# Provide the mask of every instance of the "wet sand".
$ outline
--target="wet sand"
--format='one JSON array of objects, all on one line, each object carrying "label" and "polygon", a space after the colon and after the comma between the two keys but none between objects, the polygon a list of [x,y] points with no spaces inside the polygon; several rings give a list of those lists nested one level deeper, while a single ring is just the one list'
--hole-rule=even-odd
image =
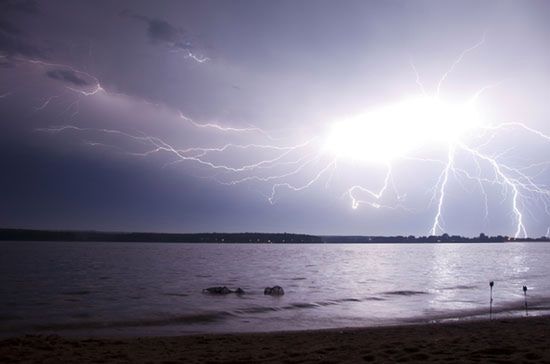
[{"label": "wet sand", "polygon": [[531,318],[503,319],[498,320],[353,329],[338,329],[279,333],[229,334],[217,334],[171,337],[107,338],[66,338],[58,336],[25,336],[0,340],[0,363],[56,363],[67,362],[90,363],[293,363],[386,362],[475,362],[515,363],[522,362],[535,363],[540,362],[550,363],[550,317],[533,317]]}]

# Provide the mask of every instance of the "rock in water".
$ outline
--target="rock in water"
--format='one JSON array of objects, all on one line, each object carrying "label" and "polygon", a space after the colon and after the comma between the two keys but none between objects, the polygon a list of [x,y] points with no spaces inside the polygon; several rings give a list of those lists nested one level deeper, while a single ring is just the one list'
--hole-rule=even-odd
[{"label": "rock in water", "polygon": [[282,287],[278,286],[275,286],[271,287],[266,287],[264,290],[264,295],[266,295],[279,296],[284,295],[284,291]]},{"label": "rock in water", "polygon": [[245,291],[239,287],[239,288],[236,289],[235,292],[238,296],[239,295],[245,294]]},{"label": "rock in water", "polygon": [[233,292],[225,286],[221,287],[210,287],[206,289],[203,289],[203,293],[222,295],[228,294]]}]

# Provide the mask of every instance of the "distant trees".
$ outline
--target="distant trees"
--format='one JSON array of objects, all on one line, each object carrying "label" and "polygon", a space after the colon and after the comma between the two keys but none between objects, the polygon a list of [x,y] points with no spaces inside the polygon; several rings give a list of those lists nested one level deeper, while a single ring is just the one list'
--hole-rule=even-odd
[{"label": "distant trees", "polygon": [[278,233],[274,234],[266,233],[193,233],[189,234],[159,233],[123,232],[72,231],[29,230],[23,229],[0,229],[0,240],[9,241],[91,241],[114,242],[177,242],[200,243],[321,243],[322,241],[320,237],[302,234],[296,234]]},{"label": "distant trees", "polygon": [[323,241],[329,243],[467,243],[490,242],[506,242],[521,241],[544,242],[550,242],[550,238],[546,237],[534,238],[515,238],[501,235],[495,236],[487,236],[486,234],[482,233],[477,237],[470,238],[457,235],[450,235],[446,233],[438,236],[422,236],[416,237],[412,235],[406,236],[329,236],[323,237]]},{"label": "distant trees", "polygon": [[21,229],[0,229],[0,241],[92,241],[115,242],[174,242],[197,243],[258,243],[262,244],[279,243],[285,244],[292,243],[466,243],[489,242],[509,242],[518,241],[549,242],[550,238],[546,237],[534,238],[514,238],[500,235],[496,236],[488,236],[482,232],[478,237],[469,238],[445,233],[439,236],[422,236],[416,237],[412,235],[402,236],[317,236],[302,234],[276,233],[193,233],[189,234],[159,233],[125,232],[70,231],[33,230]]}]

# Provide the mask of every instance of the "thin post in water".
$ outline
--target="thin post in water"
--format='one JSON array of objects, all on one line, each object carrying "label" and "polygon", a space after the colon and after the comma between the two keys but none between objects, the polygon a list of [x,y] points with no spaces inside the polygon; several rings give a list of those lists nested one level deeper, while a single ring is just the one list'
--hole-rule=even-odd
[{"label": "thin post in water", "polygon": [[489,285],[490,287],[490,308],[489,312],[490,316],[490,320],[492,320],[492,313],[493,295],[493,291],[494,281],[490,281]]},{"label": "thin post in water", "polygon": [[523,286],[523,296],[525,304],[525,316],[529,316],[529,311],[527,309],[527,286]]}]

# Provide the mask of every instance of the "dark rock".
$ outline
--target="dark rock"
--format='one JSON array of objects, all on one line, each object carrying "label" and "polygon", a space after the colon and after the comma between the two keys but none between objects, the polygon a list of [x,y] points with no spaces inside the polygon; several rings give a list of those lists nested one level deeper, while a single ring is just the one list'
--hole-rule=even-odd
[{"label": "dark rock", "polygon": [[245,291],[239,287],[239,288],[236,289],[235,292],[238,296],[239,295],[245,294]]},{"label": "dark rock", "polygon": [[224,286],[222,287],[217,286],[219,287],[210,287],[206,289],[203,290],[203,293],[214,294],[219,295],[223,295],[231,293],[233,293],[234,292]]},{"label": "dark rock", "polygon": [[284,295],[284,291],[282,287],[278,286],[275,286],[271,287],[266,287],[264,290],[264,295],[266,295],[279,296]]}]

